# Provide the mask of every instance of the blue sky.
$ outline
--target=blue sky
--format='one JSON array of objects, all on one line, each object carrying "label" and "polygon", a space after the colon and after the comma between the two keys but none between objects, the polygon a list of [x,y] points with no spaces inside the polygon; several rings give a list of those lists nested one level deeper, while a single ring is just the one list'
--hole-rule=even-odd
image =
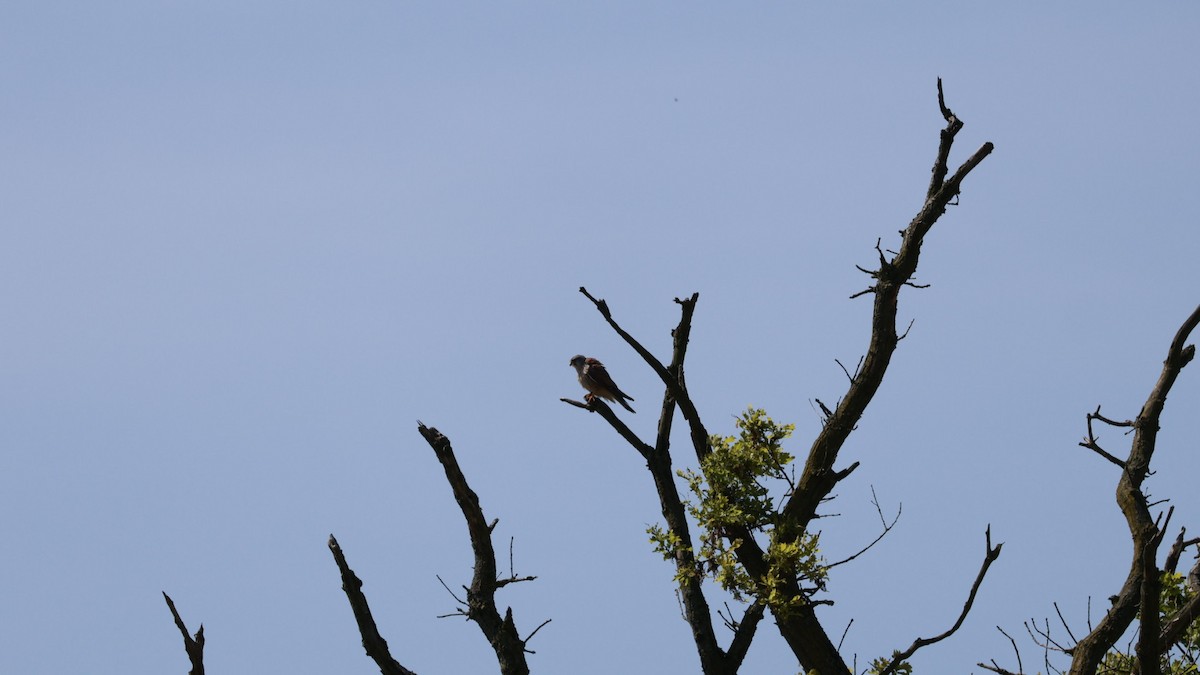
[{"label": "blue sky", "polygon": [[[842,460],[863,465],[840,489],[822,538],[831,559],[851,553],[876,535],[872,485],[887,511],[904,504],[899,526],[870,554],[833,574],[825,622],[861,664],[952,623],[983,555],[985,526],[1006,545],[961,633],[913,659],[922,672],[972,672],[977,661],[1012,659],[996,624],[1023,635],[1022,620],[1053,616],[1056,601],[1077,630],[1120,585],[1130,557],[1111,466],[1078,446],[1088,410],[1132,418],[1150,389],[1174,331],[1200,300],[1195,261],[1200,246],[1198,8],[1190,3],[808,5],[488,3],[69,2],[9,2],[0,7],[0,165],[4,222],[0,229],[0,524],[8,542],[0,555],[0,673],[187,672],[186,656],[159,591],[170,592],[192,630],[204,622],[212,672],[371,673],[325,540],[336,533],[399,660],[419,673],[494,672],[494,660],[476,626],[434,617],[454,609],[435,573],[453,586],[469,581],[471,558],[464,525],[433,455],[415,430],[417,418],[447,433],[502,542],[514,537],[517,572],[540,577],[502,592],[523,631],[552,618],[532,644],[535,673],[697,672],[697,660],[670,586],[671,569],[651,552],[644,530],[660,516],[644,462],[601,421],[557,400],[582,394],[566,361],[577,352],[599,357],[640,405],[632,427],[649,437],[661,388],[576,289],[606,298],[620,322],[664,358],[678,314],[671,298],[700,292],[689,357],[689,387],[711,432],[729,432],[735,415],[751,403],[798,427],[792,451],[803,452],[820,425],[811,399],[836,400],[846,381],[834,358],[853,364],[865,348],[871,301],[847,298],[864,287],[877,236],[888,246],[920,206],[941,126],[934,81],[944,77],[948,105],[966,122],[951,162],[990,140],[997,145],[927,241],[918,278],[932,287],[902,297],[901,320],[916,322]],[[1197,375],[1186,370],[1167,406],[1150,493],[1177,506],[1175,522],[1200,528],[1192,422],[1200,405]],[[794,673],[794,662],[770,624],[762,626],[744,673]],[[1114,453],[1128,439],[1109,432],[1102,439]]]}]

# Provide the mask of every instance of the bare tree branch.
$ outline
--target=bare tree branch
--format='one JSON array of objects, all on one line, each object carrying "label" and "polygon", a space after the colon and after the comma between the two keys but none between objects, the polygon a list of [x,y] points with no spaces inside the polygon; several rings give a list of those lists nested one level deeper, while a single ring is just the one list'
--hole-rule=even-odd
[{"label": "bare tree branch", "polygon": [[883,528],[879,535],[871,542],[854,554],[846,558],[824,566],[827,570],[852,561],[860,556],[873,547],[893,529],[902,513],[902,503],[899,507],[896,515],[891,523],[887,522],[884,516],[873,486],[872,489],[872,503],[876,508]]},{"label": "bare tree branch", "polygon": [[[804,536],[820,505],[847,473],[833,470],[838,454],[880,386],[898,342],[897,323],[899,290],[910,283],[916,271],[924,238],[960,191],[962,181],[994,149],[991,143],[985,143],[947,179],[949,154],[955,137],[964,124],[946,107],[939,78],[939,108],[948,125],[941,132],[938,151],[924,205],[902,233],[902,245],[889,261],[878,244],[879,267],[868,272],[875,282],[868,291],[875,296],[871,335],[867,352],[849,387],[813,442],[796,489],[784,506],[782,524],[776,529],[776,538],[784,542],[797,542]],[[813,616],[803,612],[793,621],[777,620],[778,626],[805,668],[830,675],[849,673],[846,665]],[[809,624],[801,629],[801,622]]]},{"label": "bare tree branch", "polygon": [[1176,572],[1179,559],[1183,551],[1189,547],[1200,543],[1200,538],[1194,538],[1185,540],[1186,530],[1185,526],[1181,528],[1166,557],[1163,566],[1163,571],[1172,573]]},{"label": "bare tree branch", "polygon": [[605,402],[598,397],[592,397],[588,403],[566,398],[559,398],[563,402],[598,414],[606,420],[617,432],[624,439],[648,461],[655,449],[643,442],[612,410]]},{"label": "bare tree branch", "polygon": [[428,443],[443,466],[455,498],[466,521],[475,559],[472,583],[467,589],[467,617],[478,625],[496,654],[502,675],[528,675],[529,670],[525,657],[525,643],[520,637],[513,621],[511,607],[501,616],[495,603],[495,591],[502,586],[497,577],[497,567],[494,548],[491,536],[494,523],[489,525],[485,518],[477,495],[470,487],[457,462],[449,439],[436,429],[418,422],[418,430]]},{"label": "bare tree branch", "polygon": [[681,306],[681,320],[674,332],[673,371],[666,367],[612,318],[611,312],[605,300],[593,297],[582,285],[578,291],[589,299],[617,334],[623,338],[643,359],[658,376],[665,386],[668,394],[674,401],[689,424],[693,445],[699,459],[705,456],[709,453],[708,434],[691,399],[687,392],[683,372],[683,359],[685,355],[691,328],[691,319],[699,294],[695,293],[687,299],[676,298],[675,302]]},{"label": "bare tree branch", "polygon": [[[761,607],[755,612],[752,606],[737,629],[729,651],[722,650],[717,640],[708,603],[701,586],[702,578],[697,572],[693,541],[684,506],[677,489],[670,451],[670,435],[675,409],[679,406],[691,426],[693,444],[699,457],[706,455],[708,446],[707,434],[687,394],[683,376],[683,368],[691,322],[698,294],[693,294],[689,299],[676,301],[681,307],[680,323],[672,332],[674,344],[670,366],[665,367],[632,336],[623,330],[612,318],[606,302],[595,298],[581,286],[580,291],[593,303],[613,328],[640,354],[653,369],[664,377],[665,393],[654,446],[645,443],[602,401],[595,397],[587,404],[567,399],[562,401],[598,414],[643,457],[654,480],[667,529],[677,541],[675,565],[679,582],[679,596],[684,616],[691,629],[705,675],[734,674],[740,667],[762,614]],[[699,436],[703,435],[703,446],[699,445]]]},{"label": "bare tree branch", "polygon": [[[1117,503],[1126,519],[1133,545],[1133,554],[1129,573],[1121,590],[1113,599],[1113,606],[1093,630],[1074,647],[1071,674],[1095,673],[1106,652],[1112,648],[1137,617],[1141,622],[1136,652],[1142,675],[1157,675],[1160,671],[1160,656],[1172,643],[1162,641],[1164,634],[1180,630],[1176,623],[1159,629],[1159,595],[1161,591],[1161,572],[1157,566],[1157,550],[1165,533],[1152,518],[1147,498],[1141,487],[1150,470],[1150,463],[1155,450],[1160,418],[1167,396],[1183,368],[1195,357],[1195,347],[1185,343],[1200,321],[1199,305],[1180,326],[1171,343],[1159,377],[1136,419],[1130,422],[1116,422],[1100,416],[1099,409],[1089,416],[1089,421],[1094,418],[1111,425],[1133,427],[1134,434],[1129,455],[1124,462],[1117,489]],[[1093,438],[1089,425],[1089,438]]]},{"label": "bare tree branch", "polygon": [[363,583],[350,568],[335,537],[331,534],[328,543],[342,578],[342,587],[347,596],[357,623],[366,654],[375,661],[382,675],[416,675],[413,671],[406,668],[392,657],[387,642],[381,635],[374,620],[365,595],[361,589]]},{"label": "bare tree branch", "polygon": [[1019,649],[1014,638],[1004,631],[1000,626],[996,626],[997,630],[1003,634],[1010,642],[1014,650],[1018,665],[1018,673],[1023,673],[1023,665]]},{"label": "bare tree branch", "polygon": [[832,467],[840,450],[880,386],[899,338],[896,325],[899,291],[915,274],[924,237],[944,212],[951,199],[960,191],[962,179],[994,149],[992,143],[986,143],[946,181],[949,153],[955,137],[964,124],[945,107],[939,78],[939,106],[948,125],[941,133],[941,139],[925,204],[902,233],[903,241],[899,251],[889,261],[879,247],[879,267],[869,273],[875,281],[870,291],[876,296],[869,348],[846,393],[812,445],[798,489],[785,506],[785,513],[802,530],[814,518],[817,506],[834,488]]},{"label": "bare tree branch", "polygon": [[1053,604],[1061,624],[1069,637],[1073,643],[1077,643],[1078,639],[1074,635],[1068,624],[1062,614],[1062,613],[1056,601]]},{"label": "bare tree branch", "polygon": [[1023,675],[1023,671],[1018,671],[1015,673],[1002,668],[997,665],[993,661],[991,665],[985,664],[981,662],[977,663],[977,666],[989,671],[997,673],[1000,675]]},{"label": "bare tree branch", "polygon": [[992,546],[989,526],[985,532],[986,542],[986,550],[985,557],[975,580],[972,585],[966,601],[959,616],[953,625],[946,631],[932,638],[918,638],[904,651],[895,655],[890,663],[880,671],[878,675],[890,675],[903,662],[912,656],[917,650],[941,641],[951,636],[960,628],[973,605],[977,593],[990,566],[1000,555],[1003,543]]},{"label": "bare tree branch", "polygon": [[757,626],[765,614],[765,604],[756,601],[750,604],[743,616],[742,620],[736,624],[735,634],[727,653],[727,659],[730,664],[735,666],[731,672],[736,672],[737,667],[742,663],[754,637]]},{"label": "bare tree branch", "polygon": [[164,591],[163,594],[164,599],[183,638],[186,652],[192,667],[188,675],[204,675],[203,650],[205,642],[203,625],[200,626],[194,637],[190,635],[173,601]]},{"label": "bare tree branch", "polygon": [[1114,464],[1124,469],[1125,467],[1125,462],[1104,450],[1098,443],[1099,437],[1095,435],[1092,424],[1093,420],[1098,420],[1114,427],[1131,427],[1135,424],[1131,421],[1121,422],[1111,420],[1101,415],[1099,405],[1096,411],[1087,415],[1087,434],[1084,439],[1078,445],[1092,450]]}]

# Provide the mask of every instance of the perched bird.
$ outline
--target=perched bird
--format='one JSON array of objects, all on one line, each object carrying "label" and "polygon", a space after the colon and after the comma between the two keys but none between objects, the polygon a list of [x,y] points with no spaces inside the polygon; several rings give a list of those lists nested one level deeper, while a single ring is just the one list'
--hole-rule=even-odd
[{"label": "perched bird", "polygon": [[579,382],[589,393],[587,397],[598,396],[604,399],[618,403],[631,413],[635,412],[624,400],[635,400],[621,391],[612,379],[602,363],[596,359],[577,355],[571,358],[569,364],[576,369]]}]

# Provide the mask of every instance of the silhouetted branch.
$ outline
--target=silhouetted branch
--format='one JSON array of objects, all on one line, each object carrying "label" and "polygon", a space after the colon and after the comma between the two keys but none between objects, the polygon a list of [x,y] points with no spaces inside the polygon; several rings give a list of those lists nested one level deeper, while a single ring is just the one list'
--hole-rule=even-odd
[{"label": "silhouetted branch", "polygon": [[[875,295],[871,334],[867,351],[846,392],[832,412],[827,410],[827,418],[811,447],[796,488],[783,507],[781,524],[776,530],[777,539],[785,543],[798,542],[805,534],[819,507],[846,473],[833,470],[839,453],[880,386],[900,338],[897,332],[898,297],[901,289],[910,284],[916,271],[924,238],[959,192],[966,176],[993,151],[993,144],[985,143],[947,179],[949,155],[956,136],[964,124],[946,107],[940,79],[938,80],[939,108],[947,123],[941,134],[931,180],[923,206],[902,233],[902,244],[890,259],[877,241],[878,267],[873,270],[864,270],[874,282],[866,292]],[[776,616],[779,629],[806,670],[816,670],[826,675],[847,675],[850,671],[810,610],[786,619]],[[792,586],[786,592],[799,594],[799,586]]]},{"label": "silhouetted branch", "polygon": [[796,525],[799,535],[815,516],[817,507],[833,488],[833,466],[840,450],[880,386],[898,342],[897,317],[899,292],[915,274],[924,237],[944,212],[952,197],[958,194],[962,179],[994,149],[991,143],[986,143],[947,180],[949,154],[955,137],[964,124],[946,108],[939,77],[939,107],[948,124],[942,131],[931,182],[924,205],[902,233],[902,246],[889,260],[877,242],[879,268],[867,271],[875,281],[870,290],[875,296],[872,332],[867,352],[848,389],[834,411],[829,412],[827,421],[810,450],[799,486],[784,508],[784,512]]},{"label": "silhouetted branch", "polygon": [[164,591],[163,596],[177,626],[183,638],[186,652],[192,667],[188,675],[204,675],[203,650],[205,641],[203,623],[193,637],[190,635],[173,601]]},{"label": "silhouetted branch", "polygon": [[1056,601],[1053,604],[1061,624],[1072,642],[1077,644],[1078,640],[1074,635],[1060,609]]},{"label": "silhouetted branch", "polygon": [[363,583],[350,568],[335,537],[331,534],[328,543],[342,578],[342,587],[347,596],[357,623],[366,654],[374,660],[383,675],[415,675],[415,673],[398,663],[392,656],[386,641],[379,632],[370,610],[365,594],[361,590]]},{"label": "silhouetted branch", "polygon": [[[872,503],[876,508],[883,528],[880,534],[871,542],[854,554],[837,562],[826,565],[825,568],[827,570],[849,562],[857,558],[870,549],[892,530],[902,513],[902,503],[898,508],[897,514],[891,523],[887,522],[884,516],[873,487],[872,488]],[[858,465],[856,462],[851,468]]]},{"label": "silhouetted branch", "polygon": [[[546,619],[533,630],[529,635],[524,638],[522,642],[527,645],[532,639],[542,628],[550,623],[553,619]],[[532,650],[526,649],[526,653],[537,653]]]},{"label": "silhouetted branch", "polygon": [[499,614],[495,601],[495,591],[515,578],[501,582],[497,577],[497,566],[491,534],[495,523],[489,524],[485,518],[477,495],[470,487],[458,464],[449,439],[436,429],[418,422],[418,431],[434,451],[444,470],[452,491],[467,524],[475,559],[472,583],[467,587],[466,616],[478,625],[495,652],[502,675],[528,675],[529,669],[525,657],[525,643],[520,637],[513,621],[511,608],[507,609],[503,617]]},{"label": "silhouetted branch", "polygon": [[727,651],[727,659],[733,668],[729,671],[735,673],[744,659],[754,637],[757,626],[765,614],[765,605],[760,602],[753,602],[746,610],[741,621],[734,626],[735,635]]},{"label": "silhouetted branch", "polygon": [[[677,490],[670,451],[670,434],[675,410],[677,406],[688,422],[695,451],[700,461],[709,453],[708,435],[687,392],[683,373],[692,317],[699,294],[675,302],[681,306],[680,322],[672,332],[673,347],[670,365],[664,366],[632,336],[616,323],[606,302],[591,295],[584,287],[579,292],[589,299],[614,330],[638,352],[664,383],[664,397],[654,446],[645,443],[603,402],[594,397],[589,404],[563,398],[566,403],[597,413],[643,457],[654,480],[667,530],[678,543],[675,547],[675,564],[679,587],[678,595],[685,620],[690,626],[703,671],[706,675],[735,674],[740,667],[763,611],[751,608],[740,624],[728,651],[722,649],[716,637],[709,606],[703,592],[685,508]],[[745,546],[750,550],[760,550],[747,531]]]},{"label": "silhouetted branch", "polygon": [[687,299],[676,298],[675,302],[681,306],[681,321],[674,331],[673,368],[669,369],[615,321],[605,300],[595,298],[582,285],[578,291],[589,299],[617,334],[639,354],[660,379],[689,425],[691,438],[699,459],[708,454],[708,434],[686,389],[682,363],[686,352],[691,325],[691,320],[699,294],[695,293]]},{"label": "silhouetted branch", "polygon": [[986,542],[986,550],[985,557],[975,580],[971,587],[968,597],[957,620],[948,630],[932,638],[918,638],[904,651],[894,656],[889,665],[880,671],[878,675],[889,675],[894,672],[898,665],[909,658],[917,651],[922,648],[939,642],[951,636],[960,628],[973,605],[975,598],[989,567],[1000,555],[1003,543],[992,546],[989,526],[985,532]]},{"label": "silhouetted branch", "polygon": [[[1015,639],[1006,632],[999,626],[996,626],[997,630],[1009,640],[1014,650],[1018,665],[1018,673],[1023,673],[1023,665],[1021,655]],[[999,670],[995,670],[995,668],[987,668],[990,670],[994,670],[994,672],[1002,672]],[[998,667],[994,660],[992,662],[993,667]],[[986,668],[988,666],[982,666]]]},{"label": "silhouetted branch", "polygon": [[1194,545],[1200,544],[1200,538],[1194,538],[1185,540],[1186,531],[1186,527],[1181,527],[1179,533],[1170,548],[1164,562],[1163,571],[1174,573],[1176,572],[1179,559],[1183,551],[1187,548]]},{"label": "silhouetted branch", "polygon": [[1092,424],[1093,420],[1098,420],[1115,427],[1131,427],[1135,424],[1131,421],[1119,422],[1107,418],[1100,414],[1100,407],[1098,406],[1096,412],[1087,414],[1087,434],[1084,439],[1078,445],[1092,450],[1114,464],[1124,469],[1125,467],[1125,462],[1109,453],[1099,446],[1098,442],[1099,438],[1094,433]]},{"label": "silhouetted branch", "polygon": [[625,423],[621,418],[617,416],[607,404],[598,397],[592,397],[588,403],[566,398],[559,398],[563,402],[598,414],[608,422],[617,432],[624,439],[648,461],[649,461],[654,448],[642,441]]}]

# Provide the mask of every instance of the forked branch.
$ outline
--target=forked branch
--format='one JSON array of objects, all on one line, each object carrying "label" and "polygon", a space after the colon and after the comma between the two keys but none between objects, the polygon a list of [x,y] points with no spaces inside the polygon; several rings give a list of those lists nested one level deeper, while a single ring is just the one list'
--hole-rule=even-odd
[{"label": "forked branch", "polygon": [[188,675],[204,675],[203,650],[205,641],[204,630],[202,623],[194,636],[190,635],[172,599],[163,591],[164,599],[183,638],[186,652],[192,667]]},{"label": "forked branch", "polygon": [[447,479],[466,522],[475,558],[472,582],[466,589],[466,616],[480,627],[496,655],[502,675],[527,675],[529,670],[525,657],[525,641],[521,639],[514,623],[510,607],[501,617],[495,601],[495,592],[503,585],[497,577],[497,565],[491,536],[495,523],[489,524],[484,516],[478,497],[469,485],[456,459],[449,439],[436,429],[418,422],[418,430],[433,450],[444,469]]},{"label": "forked branch", "polygon": [[[673,349],[670,364],[666,367],[634,338],[616,323],[606,302],[593,296],[581,287],[580,292],[588,298],[615,331],[639,353],[664,382],[664,397],[654,445],[640,439],[609,406],[597,397],[592,397],[588,403],[562,398],[563,402],[598,414],[644,458],[654,481],[666,527],[673,540],[680,601],[700,658],[702,672],[708,675],[733,675],[740,668],[763,612],[761,605],[752,605],[736,628],[733,640],[728,650],[721,649],[716,636],[709,606],[703,591],[685,507],[679,495],[670,452],[670,435],[676,407],[680,409],[689,423],[694,450],[701,460],[708,452],[707,433],[687,393],[683,371],[692,317],[699,294],[675,302],[681,306],[680,322],[673,331]],[[757,550],[757,545],[747,533],[747,549]]]},{"label": "forked branch", "polygon": [[1126,422],[1118,422],[1101,416],[1099,410],[1088,415],[1089,430],[1084,445],[1096,451],[1091,425],[1093,419],[1115,426],[1133,428],[1133,438],[1127,459],[1120,463],[1123,469],[1117,486],[1117,503],[1125,517],[1132,541],[1132,559],[1129,573],[1119,593],[1111,598],[1112,607],[1095,628],[1072,649],[1071,673],[1082,675],[1096,672],[1106,654],[1126,632],[1135,619],[1140,620],[1136,651],[1142,675],[1154,675],[1160,671],[1160,660],[1200,611],[1200,607],[1183,608],[1160,627],[1161,570],[1157,565],[1157,552],[1165,534],[1167,522],[1160,523],[1152,516],[1147,498],[1141,487],[1150,470],[1150,464],[1155,450],[1161,415],[1167,396],[1182,370],[1195,357],[1195,346],[1186,342],[1200,321],[1200,305],[1181,324],[1172,340],[1158,378],[1136,419]]},{"label": "forked branch", "polygon": [[898,521],[902,513],[902,504],[898,507],[896,515],[890,523],[886,520],[873,487],[872,488],[872,503],[876,508],[881,521],[882,530],[878,536],[872,541],[855,553],[841,560],[825,565],[825,569],[828,570],[854,560],[868,551],[881,541],[894,527]]},{"label": "forked branch", "polygon": [[666,367],[647,349],[615,321],[605,300],[595,298],[582,285],[578,291],[589,299],[616,333],[624,339],[643,359],[661,380],[673,402],[679,409],[688,423],[694,448],[700,459],[708,453],[708,434],[687,391],[683,371],[683,359],[686,353],[692,317],[699,294],[695,292],[687,299],[676,298],[675,302],[681,306],[681,321],[673,332],[674,342],[672,368]]}]

